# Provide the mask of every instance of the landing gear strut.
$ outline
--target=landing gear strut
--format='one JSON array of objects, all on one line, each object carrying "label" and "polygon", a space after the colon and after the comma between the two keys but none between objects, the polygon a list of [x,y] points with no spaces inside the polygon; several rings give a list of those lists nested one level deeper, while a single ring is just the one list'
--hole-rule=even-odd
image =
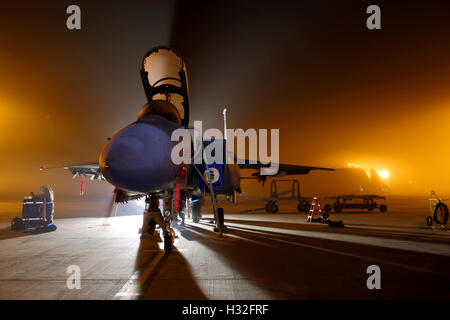
[{"label": "landing gear strut", "polygon": [[196,198],[193,198],[192,211],[192,219],[194,223],[198,223],[202,217],[201,212],[201,204],[200,199]]},{"label": "landing gear strut", "polygon": [[[215,223],[219,224],[222,230],[222,232],[226,232],[226,226],[224,224],[224,210],[223,208],[219,208],[217,209],[218,215],[218,222]],[[214,230],[215,232],[219,232],[219,231],[218,227],[215,227]]]},{"label": "landing gear strut", "polygon": [[165,253],[171,253],[175,236],[175,233],[172,228],[170,228],[171,214],[163,216],[159,208],[159,201],[158,197],[154,196],[149,196],[146,200],[148,208],[144,214],[144,222],[142,232],[142,238],[146,238],[146,234],[151,237],[155,236],[155,232],[156,224],[158,224],[163,232],[164,247]]},{"label": "landing gear strut", "polygon": [[164,249],[166,253],[170,253],[172,252],[173,244],[175,236],[173,229],[168,230],[170,231],[165,231],[164,234]]}]

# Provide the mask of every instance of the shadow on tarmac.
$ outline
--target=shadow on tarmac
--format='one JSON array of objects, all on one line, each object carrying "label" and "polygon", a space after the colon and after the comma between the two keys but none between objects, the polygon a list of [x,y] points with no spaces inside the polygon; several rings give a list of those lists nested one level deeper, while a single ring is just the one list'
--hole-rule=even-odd
[{"label": "shadow on tarmac", "polygon": [[135,266],[140,289],[137,298],[143,300],[184,300],[188,299],[201,300],[206,300],[207,298],[201,289],[197,284],[192,274],[191,268],[189,264],[180,252],[175,247],[170,255],[166,253],[160,247],[158,243],[153,240],[147,240],[141,239]]},{"label": "shadow on tarmac", "polygon": [[45,232],[33,231],[26,231],[20,232],[16,231],[12,231],[10,227],[8,227],[6,228],[0,229],[0,240],[5,240],[15,238],[25,237],[40,234]]},{"label": "shadow on tarmac", "polygon": [[[434,255],[377,247],[345,242],[283,234],[272,232],[256,232],[246,229],[228,228],[227,235],[220,241],[216,232],[205,229],[210,224],[187,224],[181,228],[190,237],[190,241],[198,241],[220,255],[222,262],[232,266],[233,270],[270,294],[277,299],[412,299],[450,299],[450,293],[447,289],[450,285],[450,278],[437,275],[444,274],[450,269],[450,258]],[[369,276],[366,271],[367,267],[374,264],[379,265],[382,271],[382,290],[368,290],[366,283]],[[401,267],[409,264],[431,270],[430,274]],[[379,263],[385,260],[389,263]]]}]

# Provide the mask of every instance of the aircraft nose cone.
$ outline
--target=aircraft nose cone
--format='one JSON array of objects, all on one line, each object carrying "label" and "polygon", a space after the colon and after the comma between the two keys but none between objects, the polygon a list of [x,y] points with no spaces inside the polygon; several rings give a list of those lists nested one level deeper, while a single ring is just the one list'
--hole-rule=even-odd
[{"label": "aircraft nose cone", "polygon": [[111,142],[109,147],[106,152],[105,163],[109,168],[114,169],[120,169],[124,170],[129,166],[143,165],[140,162],[145,149],[145,144],[142,137],[138,135],[143,131],[143,128],[132,127],[123,132],[120,136],[116,138]]},{"label": "aircraft nose cone", "polygon": [[171,140],[171,131],[162,123],[154,122],[156,123],[135,123],[123,129],[110,140],[105,146],[100,156],[99,162],[101,171],[103,175],[111,184],[127,191],[142,192],[148,192],[157,191],[167,185],[176,177],[178,170],[178,166],[174,164],[171,159],[171,151],[174,144]]}]

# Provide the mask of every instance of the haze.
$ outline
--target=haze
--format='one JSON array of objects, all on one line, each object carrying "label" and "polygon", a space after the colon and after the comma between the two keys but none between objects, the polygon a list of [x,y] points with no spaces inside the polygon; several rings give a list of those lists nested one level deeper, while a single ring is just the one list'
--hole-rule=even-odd
[{"label": "haze", "polygon": [[[427,195],[432,188],[440,194],[450,194],[450,145],[450,90],[450,42],[450,3],[443,1],[420,3],[412,1],[379,2],[382,12],[382,30],[370,31],[365,26],[367,4],[345,4],[329,1],[228,2],[215,5],[206,1],[138,1],[117,3],[108,1],[77,1],[82,11],[82,31],[68,31],[65,25],[67,2],[42,2],[25,4],[0,4],[0,149],[1,199],[17,199],[47,183],[53,186],[59,199],[77,199],[79,183],[63,170],[41,173],[39,167],[96,161],[106,139],[135,119],[140,108],[146,102],[139,75],[141,59],[146,50],[157,45],[170,45],[179,51],[186,61],[190,83],[191,120],[204,120],[204,127],[222,128],[221,110],[227,106],[229,128],[280,128],[280,162],[294,164],[345,167],[350,163],[391,173],[385,181],[392,195]],[[320,174],[313,174],[304,179],[305,189],[319,193],[323,184],[330,193],[333,179]],[[86,188],[90,197],[108,195],[113,189],[106,183],[88,182]]]}]

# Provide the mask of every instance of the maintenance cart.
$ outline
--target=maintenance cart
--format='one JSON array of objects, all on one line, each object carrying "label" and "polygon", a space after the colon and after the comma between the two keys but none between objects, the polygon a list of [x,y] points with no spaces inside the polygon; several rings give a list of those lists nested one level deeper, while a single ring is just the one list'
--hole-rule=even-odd
[{"label": "maintenance cart", "polygon": [[[270,196],[267,198],[262,198],[260,199],[266,201],[265,211],[269,213],[277,213],[279,209],[276,201],[287,201],[285,200],[294,201],[298,201],[297,211],[300,212],[308,213],[310,209],[312,200],[314,198],[302,197],[300,195],[300,189],[298,180],[272,180],[270,190]],[[289,190],[279,192],[278,189],[277,183],[291,183],[291,186]]]},{"label": "maintenance cart", "polygon": [[[382,213],[387,211],[387,204],[378,204],[375,200],[383,200],[387,199],[383,196],[373,195],[341,195],[336,197],[326,197],[325,200],[333,200],[333,204],[327,204],[323,207],[326,212],[330,212],[332,208],[337,213],[341,212],[344,209],[361,209],[371,211],[378,208]],[[357,200],[354,202],[352,201]]]},{"label": "maintenance cart", "polygon": [[56,226],[53,224],[54,202],[54,196],[53,191],[50,186],[47,185],[40,188],[42,193],[37,195],[30,191],[30,196],[24,197],[22,211],[22,218],[15,217],[11,223],[11,230],[16,231],[52,231],[56,230]]},{"label": "maintenance cart", "polygon": [[447,205],[443,202],[449,199],[440,198],[436,195],[435,191],[431,191],[429,199],[430,209],[430,216],[427,217],[426,220],[427,225],[432,226],[433,221],[439,225],[443,228],[446,228],[448,220],[449,215],[449,211]]}]

